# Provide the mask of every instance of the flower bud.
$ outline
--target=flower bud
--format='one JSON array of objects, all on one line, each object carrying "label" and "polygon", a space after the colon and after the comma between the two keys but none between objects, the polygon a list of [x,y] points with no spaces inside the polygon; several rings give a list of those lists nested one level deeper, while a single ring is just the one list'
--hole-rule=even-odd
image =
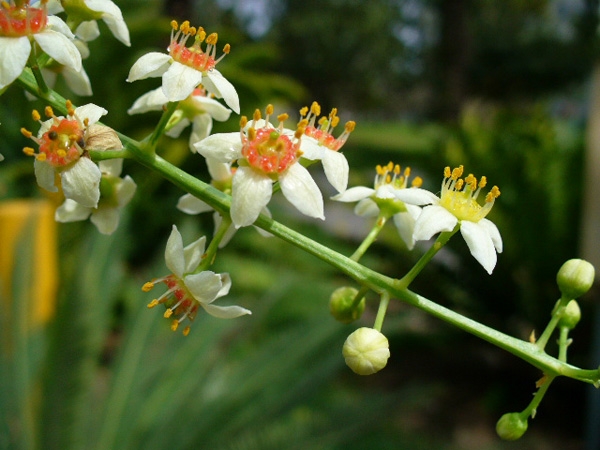
[{"label": "flower bud", "polygon": [[365,308],[365,301],[364,297],[354,306],[354,301],[358,292],[354,287],[339,287],[331,294],[329,304],[330,312],[337,321],[344,323],[350,323],[360,318]]},{"label": "flower bud", "polygon": [[587,292],[591,287],[594,281],[595,271],[593,265],[586,261],[581,259],[572,259],[567,261],[562,265],[557,274],[557,283],[564,298],[574,299],[579,297]]},{"label": "flower bud", "polygon": [[388,339],[382,333],[372,328],[363,327],[356,330],[348,336],[343,347],[343,354],[347,365],[356,373],[360,375],[369,375],[375,373],[384,368],[390,355]]},{"label": "flower bud", "polygon": [[523,436],[523,434],[527,431],[528,425],[527,419],[522,418],[520,413],[513,412],[504,414],[498,421],[496,425],[496,431],[500,438],[507,440],[516,440]]},{"label": "flower bud", "polygon": [[574,329],[581,317],[581,311],[579,306],[576,300],[570,300],[565,307],[558,324],[559,327],[566,327],[569,329]]}]

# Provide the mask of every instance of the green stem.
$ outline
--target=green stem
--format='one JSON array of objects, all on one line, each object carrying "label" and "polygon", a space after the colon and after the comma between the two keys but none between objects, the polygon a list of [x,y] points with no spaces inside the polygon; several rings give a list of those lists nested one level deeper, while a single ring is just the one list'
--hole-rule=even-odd
[{"label": "green stem", "polygon": [[559,330],[559,338],[558,342],[559,346],[559,351],[558,358],[560,361],[567,362],[567,347],[571,344],[572,340],[567,337],[570,331],[570,328],[566,326],[561,326]]},{"label": "green stem", "polygon": [[570,300],[570,299],[563,297],[561,298],[553,309],[552,316],[545,329],[540,337],[536,342],[536,345],[543,351],[545,348],[561,317],[563,313],[564,309]]},{"label": "green stem", "polygon": [[390,298],[390,294],[387,292],[382,292],[380,302],[377,314],[373,328],[378,331],[381,331],[386,312],[387,312],[387,308],[389,304]]},{"label": "green stem", "polygon": [[353,310],[355,310],[358,306],[363,298],[364,298],[366,294],[370,289],[369,287],[363,286],[358,292],[353,300],[353,302],[351,308]]},{"label": "green stem", "polygon": [[528,406],[520,413],[522,418],[526,419],[531,416],[533,418],[534,418],[538,407],[542,400],[555,377],[550,375],[544,374],[544,378],[542,379],[541,384],[535,394],[534,397]]},{"label": "green stem", "polygon": [[34,77],[37,84],[37,94],[43,98],[46,98],[50,92],[50,89],[47,85],[44,79],[35,54],[35,45],[33,51],[31,51],[28,64],[32,72]]},{"label": "green stem", "polygon": [[176,110],[180,102],[169,102],[152,134],[150,136],[148,140],[148,147],[149,151],[154,152],[159,139],[164,133],[170,119],[173,114]]},{"label": "green stem", "polygon": [[355,252],[351,255],[350,259],[358,262],[367,250],[373,243],[387,221],[388,217],[384,215],[380,214],[377,219],[373,227],[360,245]]},{"label": "green stem", "polygon": [[203,256],[203,260],[195,272],[198,273],[204,270],[208,269],[209,266],[213,264],[220,244],[223,238],[231,226],[232,222],[229,216],[225,214],[222,219],[210,243],[208,248]]},{"label": "green stem", "polygon": [[422,256],[408,273],[397,282],[397,287],[401,289],[407,288],[417,276],[435,255],[449,240],[460,228],[460,223],[458,223],[452,231],[440,233],[434,244]]}]

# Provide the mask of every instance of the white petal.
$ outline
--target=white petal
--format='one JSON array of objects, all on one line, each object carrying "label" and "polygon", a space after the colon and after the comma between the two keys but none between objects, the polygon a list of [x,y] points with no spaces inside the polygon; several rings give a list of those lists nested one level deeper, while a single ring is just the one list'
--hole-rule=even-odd
[{"label": "white petal", "polygon": [[205,160],[206,162],[209,174],[213,180],[223,182],[229,181],[232,177],[231,163],[222,163],[209,158]]},{"label": "white petal", "polygon": [[130,40],[129,31],[118,6],[111,1],[103,0],[86,0],[85,2],[87,7],[94,11],[98,11],[104,13],[102,18],[114,36],[125,45],[130,46]]},{"label": "white petal", "polygon": [[137,60],[131,68],[128,77],[126,81],[131,82],[151,77],[157,77],[162,75],[170,66],[171,57],[167,54],[156,52],[151,52],[144,55]]},{"label": "white petal", "polygon": [[289,167],[279,178],[279,180],[282,192],[288,201],[294,205],[300,212],[311,217],[318,218],[324,220],[323,201],[322,194],[307,169],[300,164],[296,163]]},{"label": "white petal", "polygon": [[[190,125],[190,121],[186,118],[181,118],[181,116],[179,117],[179,121],[165,133],[167,136],[175,138],[179,137],[181,133],[186,127]],[[176,114],[172,115],[172,119],[176,119]]]},{"label": "white petal", "polygon": [[61,173],[61,184],[66,198],[71,198],[83,206],[96,208],[100,197],[100,192],[99,187],[101,179],[101,173],[99,167],[92,161],[88,158],[82,157],[73,166]]},{"label": "white petal", "polygon": [[186,194],[179,198],[176,208],[181,211],[188,214],[194,215],[205,212],[211,211],[213,208],[209,205],[203,201],[197,198],[190,194]]},{"label": "white petal", "polygon": [[183,277],[185,266],[183,243],[181,235],[174,224],[172,230],[167,242],[165,252],[165,262],[168,268],[173,274],[179,278]]},{"label": "white petal", "polygon": [[457,218],[444,208],[440,206],[432,205],[424,207],[416,222],[413,237],[416,241],[425,240],[429,240],[433,235],[443,231],[452,231],[458,222]]},{"label": "white petal", "polygon": [[434,204],[438,204],[440,199],[434,194],[424,189],[418,188],[407,188],[405,189],[395,189],[394,192],[396,198],[406,203],[420,206],[423,205]]},{"label": "white petal", "polygon": [[[219,248],[224,248],[229,242],[235,234],[237,230],[233,224],[230,224],[227,230],[224,234],[219,244]],[[216,210],[213,214],[214,227],[216,231],[222,222],[222,216]],[[263,212],[264,214],[264,209]]]},{"label": "white petal", "polygon": [[100,169],[103,174],[109,175],[117,177],[121,174],[123,162],[123,158],[117,158],[115,159],[99,161],[98,165]]},{"label": "white petal", "polygon": [[33,36],[35,40],[46,53],[61,64],[70,67],[76,71],[80,71],[82,68],[82,64],[81,55],[74,43],[61,33],[47,29],[46,30]]},{"label": "white petal", "polygon": [[50,192],[57,192],[58,190],[55,184],[55,171],[53,167],[48,162],[38,161],[36,158],[34,161],[34,171],[38,185],[46,190]]},{"label": "white petal", "polygon": [[135,193],[137,186],[133,179],[127,175],[118,185],[116,189],[116,194],[118,203],[118,207],[121,208],[127,204],[133,197]]},{"label": "white petal", "polygon": [[120,220],[119,209],[114,207],[101,207],[93,212],[91,216],[90,220],[96,227],[101,234],[109,235],[113,233],[117,228]]},{"label": "white petal", "polygon": [[254,223],[261,211],[268,203],[272,194],[272,180],[268,177],[260,173],[249,167],[239,167],[233,177],[232,190],[231,219],[236,228],[250,225]]},{"label": "white petal", "polygon": [[13,37],[0,37],[0,90],[13,82],[22,72],[25,67],[31,51],[31,45],[27,37],[11,38]]},{"label": "white petal", "polygon": [[320,145],[317,140],[311,137],[307,136],[302,136],[301,145],[302,157],[312,161],[317,160],[321,160],[328,149]]},{"label": "white petal", "polygon": [[463,220],[461,223],[461,233],[467,244],[472,255],[484,268],[489,274],[491,274],[496,264],[497,258],[495,248],[486,226],[483,226],[478,223]]},{"label": "white petal", "polygon": [[196,269],[200,263],[205,250],[206,237],[204,235],[198,239],[184,248],[184,258],[185,264],[184,273],[188,273]]},{"label": "white petal", "polygon": [[89,78],[83,67],[80,71],[76,71],[67,66],[64,66],[61,72],[65,80],[68,87],[76,94],[82,96],[90,96],[93,94]]},{"label": "white petal", "polygon": [[85,119],[89,119],[89,126],[99,121],[102,116],[107,114],[109,112],[103,108],[92,103],[90,103],[77,107],[75,110],[75,115],[82,123]]},{"label": "white petal", "polygon": [[206,158],[215,160],[216,162],[229,163],[238,159],[241,157],[242,142],[241,137],[239,132],[233,132],[229,133],[220,133],[214,134],[193,145],[196,151]]},{"label": "white petal", "polygon": [[499,231],[495,224],[489,220],[484,218],[479,221],[479,224],[487,229],[488,234],[489,234],[496,249],[497,253],[502,253],[503,249],[503,244],[501,236]]},{"label": "white petal", "polygon": [[192,100],[196,105],[197,108],[206,112],[215,120],[220,121],[225,121],[229,119],[231,112],[232,111],[221,104],[221,103],[214,99],[209,97],[198,95],[192,95]]},{"label": "white petal", "polygon": [[322,162],[327,179],[332,186],[339,192],[344,192],[347,188],[349,172],[349,166],[347,160],[343,154],[332,150],[325,150]]},{"label": "white petal", "polygon": [[375,193],[374,189],[362,186],[358,186],[346,190],[342,193],[331,197],[332,200],[344,202],[355,202],[369,197]]},{"label": "white petal", "polygon": [[92,212],[92,208],[82,206],[76,202],[70,199],[66,199],[61,206],[59,206],[55,212],[55,220],[58,222],[65,223],[85,220],[89,217]]},{"label": "white petal", "polygon": [[216,69],[213,69],[207,72],[206,77],[209,81],[205,80],[204,85],[207,90],[219,98],[223,98],[226,104],[237,114],[240,112],[239,99],[238,95],[233,85]]},{"label": "white petal", "polygon": [[393,218],[394,223],[401,238],[407,246],[408,250],[412,250],[416,241],[413,237],[414,228],[415,224],[415,220],[411,214],[408,211],[395,214]]},{"label": "white petal", "polygon": [[202,307],[211,315],[215,317],[225,319],[229,319],[251,314],[251,311],[239,306],[220,306],[209,304],[201,304]]},{"label": "white petal", "polygon": [[169,101],[180,101],[186,99],[201,82],[202,80],[202,73],[190,67],[184,65],[175,61],[174,60],[166,72],[163,73],[162,78],[162,87],[165,94]]},{"label": "white petal", "polygon": [[129,115],[143,113],[150,111],[158,111],[162,110],[163,105],[169,102],[168,101],[161,87],[148,92],[137,99],[132,106],[127,111]]},{"label": "white petal", "polygon": [[94,19],[89,21],[85,21],[80,24],[75,31],[75,35],[80,39],[84,41],[89,42],[94,40],[100,35],[100,31],[96,21]]},{"label": "white petal", "polygon": [[377,203],[370,198],[366,198],[359,201],[354,209],[354,213],[359,216],[364,217],[377,217],[380,211]]},{"label": "white petal", "polygon": [[189,144],[190,148],[195,154],[196,150],[193,144],[202,140],[209,136],[212,129],[212,118],[208,113],[203,113],[195,116],[193,120],[192,128],[192,132],[190,133]]},{"label": "white petal", "polygon": [[192,294],[201,304],[213,302],[216,298],[223,285],[221,280],[221,276],[211,271],[204,271],[199,273],[186,276],[184,282],[186,286]]},{"label": "white petal", "polygon": [[71,31],[69,27],[64,20],[57,16],[53,15],[49,15],[47,19],[48,19],[47,23],[48,27],[52,30],[60,33],[67,37],[68,39],[73,40],[75,39],[75,35]]}]

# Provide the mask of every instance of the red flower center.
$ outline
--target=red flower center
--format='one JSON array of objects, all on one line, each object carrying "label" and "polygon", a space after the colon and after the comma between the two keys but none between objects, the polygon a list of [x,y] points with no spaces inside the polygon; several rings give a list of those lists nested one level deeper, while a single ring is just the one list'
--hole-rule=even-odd
[{"label": "red flower center", "polygon": [[[84,132],[78,120],[74,119],[64,119],[60,120],[55,118],[54,123],[49,130],[44,133],[39,140],[39,152],[38,159],[42,159],[55,167],[59,167],[67,165],[79,159],[82,152]],[[40,158],[41,154],[45,155]]]},{"label": "red flower center", "polygon": [[[218,39],[217,33],[211,33],[208,37],[203,28],[196,29],[195,27],[191,27],[188,21],[184,22],[179,26],[175,20],[172,23],[173,30],[170,44],[168,48],[169,53],[173,60],[201,72],[206,72],[212,70],[224,55],[216,60],[216,46]],[[190,47],[186,47],[186,43],[189,38],[193,38],[194,42]],[[229,43],[223,48],[224,54],[229,53]],[[206,47],[204,51],[201,46],[202,42],[206,42]]]},{"label": "red flower center", "polygon": [[16,37],[27,36],[38,33],[46,27],[47,23],[47,14],[45,6],[46,2],[42,2],[42,8],[32,8],[27,4],[19,6],[2,1],[0,4],[0,36],[11,37]]},{"label": "red flower center", "polygon": [[293,142],[290,137],[282,134],[276,129],[264,127],[258,130],[254,133],[248,133],[250,135],[244,144],[242,150],[242,154],[251,166],[261,171],[266,174],[281,174],[297,161],[299,149],[299,141]]}]

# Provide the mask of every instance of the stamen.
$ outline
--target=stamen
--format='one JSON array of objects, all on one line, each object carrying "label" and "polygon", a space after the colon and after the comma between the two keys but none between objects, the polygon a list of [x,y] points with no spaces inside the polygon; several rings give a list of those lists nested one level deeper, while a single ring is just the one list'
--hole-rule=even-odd
[{"label": "stamen", "polygon": [[146,282],[142,287],[142,291],[147,292],[148,292],[154,288],[155,284],[152,282]]},{"label": "stamen", "polygon": [[153,299],[150,303],[148,303],[147,307],[150,309],[155,307],[156,306],[160,303],[157,299]]}]

